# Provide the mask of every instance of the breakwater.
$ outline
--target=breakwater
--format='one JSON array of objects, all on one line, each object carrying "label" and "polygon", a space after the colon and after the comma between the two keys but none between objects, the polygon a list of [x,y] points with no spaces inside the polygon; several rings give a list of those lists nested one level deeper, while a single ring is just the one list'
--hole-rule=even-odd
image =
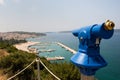
[{"label": "breakwater", "polygon": [[59,42],[56,42],[57,44],[63,48],[64,48],[69,51],[73,53],[74,55],[76,52],[76,51],[63,44]]}]

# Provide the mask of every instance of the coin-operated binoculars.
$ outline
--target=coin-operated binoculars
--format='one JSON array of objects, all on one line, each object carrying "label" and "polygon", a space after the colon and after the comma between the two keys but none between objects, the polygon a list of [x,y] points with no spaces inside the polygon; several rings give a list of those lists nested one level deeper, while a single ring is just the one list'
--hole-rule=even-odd
[{"label": "coin-operated binoculars", "polygon": [[105,60],[101,57],[100,52],[100,45],[99,47],[101,39],[107,39],[111,38],[114,32],[114,29],[113,29],[115,25],[112,21],[108,20],[106,22],[101,24],[97,24],[90,26],[84,27],[80,29],[76,30],[73,31],[73,35],[77,37],[78,37],[80,43],[79,45],[79,49],[77,53],[71,57],[71,62],[77,66],[80,70],[81,74],[81,80],[94,80],[94,76],[96,71],[101,68],[106,66],[107,64]]}]

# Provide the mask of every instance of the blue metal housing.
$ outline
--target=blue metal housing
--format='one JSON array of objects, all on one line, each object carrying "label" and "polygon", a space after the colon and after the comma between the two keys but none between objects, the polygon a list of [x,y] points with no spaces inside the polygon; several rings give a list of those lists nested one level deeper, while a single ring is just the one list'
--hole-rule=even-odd
[{"label": "blue metal housing", "polygon": [[99,45],[102,38],[105,39],[110,39],[108,38],[112,37],[114,31],[113,29],[111,30],[105,30],[104,25],[104,23],[99,25],[97,24],[90,26],[84,27],[80,29],[76,30],[73,31],[73,35],[77,37],[78,37],[80,43],[79,45],[79,49],[77,53],[71,57],[71,59],[72,63],[76,65],[79,69],[80,68],[81,73],[85,74],[86,75],[94,75],[97,70],[101,68],[106,66],[107,64],[105,60],[101,57],[100,53],[100,49]]}]

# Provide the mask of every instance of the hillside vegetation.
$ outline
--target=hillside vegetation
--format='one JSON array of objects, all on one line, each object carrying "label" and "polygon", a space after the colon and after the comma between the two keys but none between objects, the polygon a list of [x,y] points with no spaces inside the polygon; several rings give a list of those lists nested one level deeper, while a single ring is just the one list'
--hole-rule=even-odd
[{"label": "hillside vegetation", "polygon": [[[3,80],[5,80],[10,77],[17,73],[23,69],[28,65],[36,58],[35,54],[28,53],[23,51],[17,50],[15,47],[11,46],[17,43],[22,41],[20,41],[16,42],[18,41],[10,40],[12,41],[0,41],[0,46],[1,50],[5,50],[5,51],[10,54],[9,55],[0,57],[0,77],[3,77]],[[80,80],[80,76],[79,71],[75,66],[69,63],[51,63],[44,58],[40,58],[50,70],[62,80]],[[11,80],[36,80],[37,78],[37,66],[36,61],[35,63],[19,75],[13,79]],[[40,74],[41,80],[57,80],[43,67],[40,63]],[[0,53],[1,55],[1,51]]]}]

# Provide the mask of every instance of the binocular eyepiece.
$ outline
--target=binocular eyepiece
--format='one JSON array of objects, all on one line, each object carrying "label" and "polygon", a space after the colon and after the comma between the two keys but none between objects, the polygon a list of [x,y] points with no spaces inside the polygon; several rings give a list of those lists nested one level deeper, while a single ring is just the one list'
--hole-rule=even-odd
[{"label": "binocular eyepiece", "polygon": [[111,20],[107,20],[104,25],[105,30],[112,30],[113,29],[115,25],[114,22],[110,21]]}]

